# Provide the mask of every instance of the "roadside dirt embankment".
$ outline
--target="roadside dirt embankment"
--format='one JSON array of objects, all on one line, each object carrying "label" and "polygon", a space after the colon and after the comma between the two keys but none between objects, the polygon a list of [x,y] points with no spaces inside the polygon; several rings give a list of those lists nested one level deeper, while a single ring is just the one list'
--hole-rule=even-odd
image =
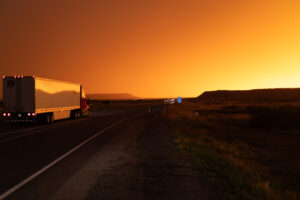
[{"label": "roadside dirt embankment", "polygon": [[299,199],[300,195],[300,178],[299,180],[300,163],[298,158],[300,150],[300,125],[299,121],[300,111],[299,102],[292,103],[284,102],[270,104],[265,102],[260,103],[248,102],[200,102],[194,101],[186,101],[182,104],[172,105],[164,109],[163,114],[170,122],[175,130],[175,140],[178,149],[185,153],[195,164],[204,176],[215,186],[216,190],[224,199],[268,199],[272,200],[283,199]]},{"label": "roadside dirt embankment", "polygon": [[[208,187],[207,181],[200,178],[201,176],[188,158],[178,151],[173,141],[173,132],[164,120],[159,113],[149,113],[144,117],[133,121],[127,126],[122,128],[122,137],[128,138],[112,142],[112,145],[123,145],[121,149],[123,156],[114,161],[115,165],[105,169],[102,173],[99,173],[98,181],[90,191],[86,199],[90,200],[95,199],[187,199],[217,199],[212,189]],[[120,141],[129,141],[124,144]]]}]

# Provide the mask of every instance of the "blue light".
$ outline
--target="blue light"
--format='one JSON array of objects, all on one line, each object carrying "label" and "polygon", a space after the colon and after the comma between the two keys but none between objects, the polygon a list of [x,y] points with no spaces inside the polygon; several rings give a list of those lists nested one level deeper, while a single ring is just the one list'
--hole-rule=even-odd
[{"label": "blue light", "polygon": [[182,103],[182,97],[178,97],[177,103],[178,101],[178,103]]}]

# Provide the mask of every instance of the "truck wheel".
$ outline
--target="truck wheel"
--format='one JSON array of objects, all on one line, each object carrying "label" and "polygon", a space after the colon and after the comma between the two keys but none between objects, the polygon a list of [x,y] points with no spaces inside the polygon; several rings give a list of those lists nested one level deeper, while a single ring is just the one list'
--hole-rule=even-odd
[{"label": "truck wheel", "polygon": [[76,111],[76,118],[80,118],[80,112],[78,111]]},{"label": "truck wheel", "polygon": [[54,121],[54,115],[52,114],[50,114],[50,123],[53,123]]},{"label": "truck wheel", "polygon": [[46,114],[45,117],[45,124],[49,124],[51,121],[51,120],[50,116],[51,118],[50,114]]},{"label": "truck wheel", "polygon": [[71,111],[70,118],[71,119],[75,119],[76,117],[76,112],[75,111]]}]

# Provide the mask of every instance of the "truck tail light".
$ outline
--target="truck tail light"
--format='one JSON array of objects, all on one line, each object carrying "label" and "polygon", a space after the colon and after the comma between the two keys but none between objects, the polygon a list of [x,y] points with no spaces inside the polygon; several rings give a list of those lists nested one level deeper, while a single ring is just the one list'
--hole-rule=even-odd
[{"label": "truck tail light", "polygon": [[23,76],[20,77],[23,78]]},{"label": "truck tail light", "polygon": [[28,113],[28,116],[31,116],[31,113]]},{"label": "truck tail light", "polygon": [[1,77],[4,79],[5,79],[5,76]]},{"label": "truck tail light", "polygon": [[6,117],[6,113],[3,113],[3,116]]},{"label": "truck tail light", "polygon": [[14,77],[15,78],[17,78],[16,74]]},{"label": "truck tail light", "polygon": [[35,116],[35,113],[32,113],[32,116]]},{"label": "truck tail light", "polygon": [[9,117],[12,115],[9,113],[6,115]]}]

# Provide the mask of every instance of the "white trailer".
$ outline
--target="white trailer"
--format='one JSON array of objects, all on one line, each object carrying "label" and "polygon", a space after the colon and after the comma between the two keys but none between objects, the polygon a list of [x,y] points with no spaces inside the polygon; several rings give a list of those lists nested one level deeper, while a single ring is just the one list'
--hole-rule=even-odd
[{"label": "white trailer", "polygon": [[31,121],[37,119],[42,120],[49,123],[55,120],[69,118],[76,118],[87,115],[87,111],[88,107],[85,100],[85,95],[81,85],[77,84],[31,76],[10,76],[6,77],[3,77],[3,101],[4,111],[3,116],[4,120],[15,121]]}]

